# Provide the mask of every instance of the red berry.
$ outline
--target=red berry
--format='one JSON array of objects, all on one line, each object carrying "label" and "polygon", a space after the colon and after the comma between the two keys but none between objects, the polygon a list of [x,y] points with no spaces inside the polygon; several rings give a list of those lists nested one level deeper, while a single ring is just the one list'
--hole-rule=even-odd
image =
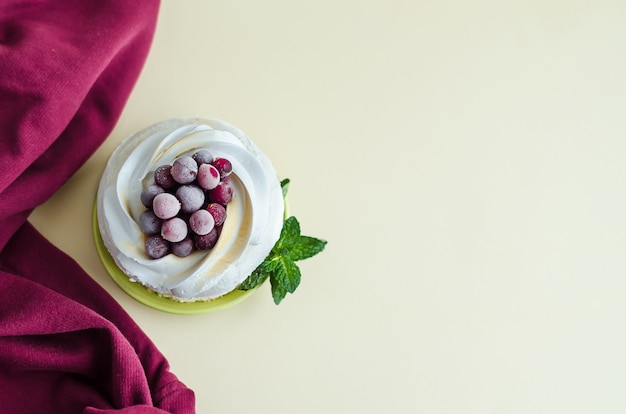
[{"label": "red berry", "polygon": [[140,215],[139,220],[139,225],[141,229],[144,233],[149,235],[158,234],[160,231],[162,223],[162,219],[158,218],[154,213],[154,212],[150,210],[146,210]]},{"label": "red berry", "polygon": [[213,162],[214,158],[212,154],[209,151],[205,150],[200,150],[198,151],[192,155],[192,157],[196,162],[199,167],[203,164],[209,164]]},{"label": "red berry", "polygon": [[175,255],[179,257],[185,257],[191,254],[195,247],[192,239],[188,237],[179,242],[171,243],[171,252]]},{"label": "red berry", "polygon": [[224,222],[226,218],[226,211],[225,207],[220,204],[216,203],[211,203],[207,206],[206,210],[212,215],[215,222],[215,226],[221,226]]},{"label": "red berry", "polygon": [[194,235],[194,241],[195,247],[200,250],[208,250],[214,247],[218,239],[218,235],[217,228],[214,227],[208,234],[204,235]]},{"label": "red berry", "polygon": [[154,197],[153,204],[153,208],[154,214],[158,217],[162,219],[168,219],[176,216],[180,210],[181,204],[177,198],[173,194],[167,193],[161,193]]},{"label": "red berry", "polygon": [[208,191],[208,197],[210,202],[218,203],[224,205],[228,204],[232,198],[233,192],[231,187],[227,181],[222,181],[213,189]]},{"label": "red berry", "polygon": [[206,210],[202,209],[197,211],[192,214],[189,220],[189,225],[192,231],[199,235],[204,235],[209,233],[213,229],[215,225],[215,221],[212,215]]},{"label": "red berry", "polygon": [[177,183],[184,184],[188,184],[194,181],[196,178],[198,170],[198,166],[195,160],[188,156],[177,158],[172,165],[171,172],[172,177]]},{"label": "red berry", "polygon": [[200,165],[198,170],[197,181],[200,186],[201,187],[206,190],[210,190],[216,187],[220,181],[220,174],[216,167],[212,166],[214,165],[207,164]]},{"label": "red berry", "polygon": [[169,253],[170,249],[170,244],[159,235],[152,235],[147,238],[145,244],[145,249],[147,254],[152,258],[157,259],[163,257]]},{"label": "red berry", "polygon": [[170,219],[163,222],[161,229],[161,236],[166,240],[172,242],[180,242],[187,236],[188,232],[187,224],[181,218],[175,217]]},{"label": "red berry", "polygon": [[152,203],[155,196],[166,191],[160,186],[156,184],[152,184],[144,188],[140,196],[140,200],[144,206],[148,208],[152,208]]},{"label": "red berry", "polygon": [[176,181],[173,178],[171,174],[171,165],[163,165],[158,167],[155,171],[154,176],[155,181],[158,185],[164,189],[168,189],[172,188],[176,185]]},{"label": "red berry", "polygon": [[201,188],[193,184],[188,185],[183,185],[179,187],[176,191],[176,198],[180,201],[181,207],[181,211],[188,213],[192,213],[200,209],[203,205],[205,201],[205,196],[204,192]]},{"label": "red berry", "polygon": [[231,162],[227,159],[223,158],[216,158],[213,162],[213,166],[215,166],[219,172],[221,177],[223,178],[229,176],[232,171],[232,166]]}]

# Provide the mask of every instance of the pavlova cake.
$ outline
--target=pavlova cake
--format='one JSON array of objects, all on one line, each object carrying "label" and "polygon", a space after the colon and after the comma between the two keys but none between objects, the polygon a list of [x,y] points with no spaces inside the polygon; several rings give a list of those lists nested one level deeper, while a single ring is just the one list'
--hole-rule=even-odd
[{"label": "pavlova cake", "polygon": [[275,302],[279,303],[286,294],[294,291],[300,280],[300,273],[294,262],[311,256],[324,249],[325,241],[300,235],[298,222],[292,217],[286,218],[284,201],[288,180],[279,181],[271,162],[255,144],[239,129],[220,120],[201,118],[177,118],[155,124],[125,139],[114,151],[107,164],[99,185],[96,208],[99,233],[103,243],[118,268],[132,281],[163,297],[179,302],[211,301],[238,289],[251,289],[270,277]]}]

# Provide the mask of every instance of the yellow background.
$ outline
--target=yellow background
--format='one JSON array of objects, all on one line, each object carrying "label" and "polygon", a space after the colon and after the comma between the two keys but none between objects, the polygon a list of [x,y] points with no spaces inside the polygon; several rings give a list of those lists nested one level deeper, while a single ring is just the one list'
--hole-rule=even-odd
[{"label": "yellow background", "polygon": [[[113,134],[87,164],[46,204],[33,213],[32,221],[48,238],[73,257],[120,302],[168,358],[176,375],[196,392],[199,413],[602,413],[626,412],[626,23],[625,1],[350,0],[279,1],[163,1],[154,44],[141,77]],[[126,296],[105,273],[91,241],[91,206],[105,161],[120,139],[152,123],[175,116],[213,116],[242,128],[271,158],[280,176],[291,178],[290,211],[300,219],[303,233],[329,240],[325,253],[302,263],[303,280],[297,292],[275,307],[267,285],[243,303],[218,313],[199,316],[177,316],[153,310]]]}]

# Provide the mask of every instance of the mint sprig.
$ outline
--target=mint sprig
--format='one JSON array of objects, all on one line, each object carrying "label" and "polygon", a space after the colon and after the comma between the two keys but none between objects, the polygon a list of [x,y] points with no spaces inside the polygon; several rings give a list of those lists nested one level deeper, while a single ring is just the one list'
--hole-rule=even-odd
[{"label": "mint sprig", "polygon": [[[269,278],[274,302],[278,305],[283,300],[287,293],[294,293],[301,281],[301,271],[295,262],[309,258],[317,254],[323,250],[327,242],[313,237],[301,235],[300,224],[294,216],[290,216],[284,222],[279,239],[266,258],[239,287],[240,290],[250,290],[260,285]],[[281,181],[284,196],[290,181],[288,179]]]}]

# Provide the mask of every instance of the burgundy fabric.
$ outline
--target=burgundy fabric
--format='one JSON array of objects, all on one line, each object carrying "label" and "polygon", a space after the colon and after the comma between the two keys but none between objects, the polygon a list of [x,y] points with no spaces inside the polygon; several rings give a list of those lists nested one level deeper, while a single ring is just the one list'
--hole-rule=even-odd
[{"label": "burgundy fabric", "polygon": [[159,5],[158,0],[39,0],[3,0],[0,7],[0,413],[50,413],[194,413],[194,394],[171,373],[166,359],[123,309],[70,258],[51,244],[26,221],[35,207],[48,199],[87,159],[110,133],[140,73],[153,37]]}]

